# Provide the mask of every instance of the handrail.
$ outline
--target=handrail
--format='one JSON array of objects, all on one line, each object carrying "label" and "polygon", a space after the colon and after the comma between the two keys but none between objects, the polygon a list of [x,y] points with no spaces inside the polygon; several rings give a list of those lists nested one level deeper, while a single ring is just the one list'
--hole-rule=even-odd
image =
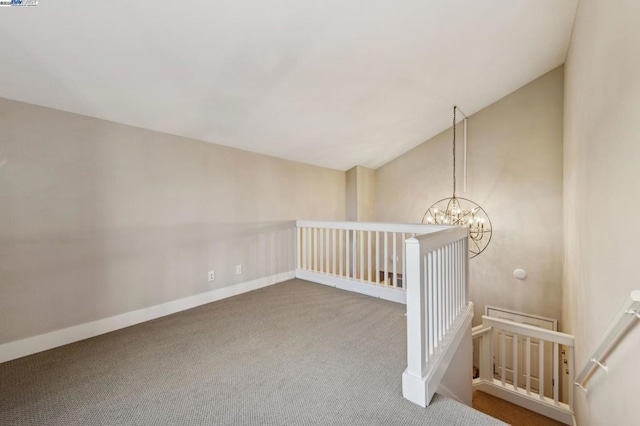
[{"label": "handrail", "polygon": [[487,316],[483,316],[483,325],[497,328],[519,334],[528,336],[563,345],[572,346],[574,345],[574,339],[573,335],[550,330],[548,330],[526,324],[516,323],[512,321]]},{"label": "handrail", "polygon": [[635,290],[631,292],[630,299],[626,301],[623,307],[618,313],[600,338],[596,348],[581,371],[574,383],[586,392],[586,383],[589,379],[595,367],[599,367],[608,372],[608,368],[603,362],[605,358],[624,334],[635,319],[640,319],[640,290]]},{"label": "handrail", "polygon": [[314,221],[304,220],[296,220],[296,226],[299,227],[325,229],[353,230],[360,231],[399,232],[421,234],[438,233],[446,229],[456,228],[455,226],[437,225],[413,224],[386,223],[380,222],[354,222],[350,221],[340,222]]},{"label": "handrail", "polygon": [[489,332],[494,328],[490,327],[483,327],[483,325],[479,325],[472,328],[472,338],[475,339]]}]

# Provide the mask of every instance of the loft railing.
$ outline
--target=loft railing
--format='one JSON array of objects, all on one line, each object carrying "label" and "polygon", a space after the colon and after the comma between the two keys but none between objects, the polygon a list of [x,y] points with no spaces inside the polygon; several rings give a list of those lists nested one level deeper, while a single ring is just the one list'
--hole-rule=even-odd
[{"label": "loft railing", "polygon": [[[572,383],[575,372],[574,365],[574,339],[571,335],[502,319],[482,316],[482,324],[473,328],[473,339],[480,339],[479,352],[479,378],[473,380],[473,387],[566,424],[572,424],[573,408],[573,386],[568,385],[568,400],[563,402],[560,391],[562,373],[568,373],[569,378],[568,383]],[[545,385],[545,364],[546,348],[551,348],[552,358],[551,366],[552,372],[551,386]],[[568,351],[566,368],[564,372],[560,371],[560,351]],[[544,392],[547,387],[551,389],[550,393]],[[496,357],[499,365],[494,364]],[[508,359],[511,365],[507,366]],[[519,371],[522,365],[523,371]]]},{"label": "loft railing", "polygon": [[307,280],[373,296],[401,303],[406,303],[405,239],[419,235],[440,232],[444,227],[429,225],[356,222],[324,222],[299,220],[295,223],[297,227],[296,234],[297,252],[296,259],[296,277]]},{"label": "loft railing", "polygon": [[402,376],[403,397],[425,408],[430,402],[455,353],[464,339],[471,339],[470,328],[473,312],[473,305],[468,298],[468,242],[467,229],[463,227],[452,227],[406,240],[407,314],[407,367]]},{"label": "loft railing", "polygon": [[637,319],[640,319],[640,290],[631,291],[630,299],[626,301],[622,309],[617,314],[601,337],[596,348],[575,380],[575,384],[587,392],[586,384],[597,366],[608,372],[608,367],[604,364],[604,360],[632,324],[635,324]]},{"label": "loft railing", "polygon": [[424,407],[428,405],[461,342],[465,339],[471,339],[470,327],[474,309],[468,298],[468,236],[466,227],[352,222],[326,222],[296,221],[296,277],[315,282],[407,304],[407,367],[402,376],[403,397]]}]

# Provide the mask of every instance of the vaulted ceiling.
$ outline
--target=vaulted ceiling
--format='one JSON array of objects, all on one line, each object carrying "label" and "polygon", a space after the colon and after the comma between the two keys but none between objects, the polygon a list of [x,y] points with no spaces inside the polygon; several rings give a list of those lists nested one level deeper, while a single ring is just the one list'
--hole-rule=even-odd
[{"label": "vaulted ceiling", "polygon": [[342,170],[358,165],[376,168],[451,126],[451,108],[455,103],[469,116],[564,62],[578,0],[407,0],[403,1],[349,0],[193,0],[189,1],[149,0],[115,1],[40,0],[37,7],[0,7],[0,97],[8,98],[149,129]]}]

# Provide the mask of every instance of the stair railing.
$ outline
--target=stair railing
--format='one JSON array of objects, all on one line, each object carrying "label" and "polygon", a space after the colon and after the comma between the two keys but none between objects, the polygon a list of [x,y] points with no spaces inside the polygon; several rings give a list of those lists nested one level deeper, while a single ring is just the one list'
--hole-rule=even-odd
[{"label": "stair railing", "polygon": [[[473,389],[480,390],[566,424],[573,424],[573,386],[569,386],[568,401],[562,401],[560,393],[561,374],[568,373],[569,377],[568,383],[572,383],[574,375],[574,337],[571,335],[499,318],[482,316],[482,324],[473,328],[472,335],[474,339],[479,339],[479,377],[473,380]],[[552,371],[551,396],[545,396],[545,348],[551,348],[552,356],[551,367]],[[567,361],[566,365],[560,362],[560,350],[568,351]],[[511,360],[510,377],[507,377],[507,359]],[[519,371],[521,358],[524,371]],[[511,340],[510,348],[507,342],[507,335]],[[532,372],[537,369],[537,378]],[[495,359],[499,359],[499,363],[495,366]],[[566,370],[561,372],[561,364]],[[537,386],[532,386],[535,379]]]},{"label": "stair railing", "polygon": [[473,304],[469,302],[468,283],[468,242],[467,229],[463,227],[454,227],[406,240],[407,308],[407,351],[408,365],[402,376],[403,397],[425,408],[429,404],[463,339],[471,339],[470,328],[473,312]]}]

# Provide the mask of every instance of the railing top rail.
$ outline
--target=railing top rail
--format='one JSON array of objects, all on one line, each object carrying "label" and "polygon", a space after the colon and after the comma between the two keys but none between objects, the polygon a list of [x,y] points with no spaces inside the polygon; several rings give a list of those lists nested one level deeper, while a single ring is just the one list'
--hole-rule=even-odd
[{"label": "railing top rail", "polygon": [[421,235],[406,240],[406,245],[419,245],[421,255],[431,252],[459,240],[467,238],[468,234],[468,228],[464,226],[449,226],[445,227],[441,227],[436,231]]},{"label": "railing top rail", "polygon": [[359,230],[366,231],[395,232],[401,232],[421,235],[426,234],[440,233],[445,230],[459,228],[456,226],[429,225],[419,224],[406,224],[375,222],[364,222],[346,221],[342,222],[338,221],[334,222],[330,221],[318,221],[296,220],[296,226],[299,227],[334,229]]},{"label": "railing top rail", "polygon": [[482,316],[482,326],[489,326],[512,332],[520,335],[524,335],[572,347],[574,344],[574,338],[572,335],[555,331],[545,329],[525,324],[516,323],[512,321],[486,316]]},{"label": "railing top rail", "polygon": [[483,335],[486,334],[492,330],[492,327],[484,327],[483,325],[479,325],[472,328],[472,338],[474,338],[474,339]]},{"label": "railing top rail", "polygon": [[465,226],[447,226],[445,227],[438,227],[437,231],[432,232],[427,234],[423,234],[415,237],[420,244],[423,250],[430,251],[439,247],[464,238],[468,237],[468,228]]}]

